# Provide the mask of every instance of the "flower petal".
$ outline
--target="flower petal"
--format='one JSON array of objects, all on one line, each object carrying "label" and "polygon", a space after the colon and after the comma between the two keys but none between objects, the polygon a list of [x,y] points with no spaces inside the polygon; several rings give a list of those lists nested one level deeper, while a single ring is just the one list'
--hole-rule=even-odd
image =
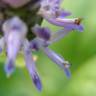
[{"label": "flower petal", "polygon": [[71,15],[71,12],[70,12],[63,10],[59,10],[59,15],[58,16],[59,18],[63,18]]},{"label": "flower petal", "polygon": [[5,70],[7,77],[10,77],[12,73],[13,73],[15,69],[15,65],[13,60],[11,59],[7,59],[7,62],[6,62],[4,70]]},{"label": "flower petal", "polygon": [[39,44],[38,40],[36,38],[30,41],[30,47],[32,50],[33,51],[38,51],[40,47]]},{"label": "flower petal", "polygon": [[49,22],[52,24],[56,25],[57,26],[63,27],[69,29],[77,30],[82,32],[83,30],[83,26],[80,24],[75,24],[75,22],[73,23],[62,22],[57,20],[56,18],[49,18],[45,16],[44,18]]},{"label": "flower petal", "polygon": [[50,37],[51,33],[50,35],[51,31],[47,28],[43,27],[38,26],[40,25],[35,25],[37,26],[33,27],[32,31],[37,37],[47,40],[51,39],[50,38]]},{"label": "flower petal", "polygon": [[29,43],[26,39],[24,46],[24,53],[26,65],[27,68],[31,77],[32,77],[33,82],[37,89],[40,91],[42,90],[42,84],[39,76],[36,69],[35,63],[32,57],[31,51],[29,47]]},{"label": "flower petal", "polygon": [[[4,37],[7,38],[10,33],[15,31],[17,33],[23,38],[25,37],[28,30],[27,26],[19,17],[15,16],[14,17],[5,21],[2,26],[2,29],[4,33]],[[7,41],[7,40],[6,39],[6,41]]]},{"label": "flower petal", "polygon": [[52,43],[53,43],[65,37],[68,33],[72,31],[73,30],[65,28],[60,30],[56,32],[55,32],[52,34],[49,42]]},{"label": "flower petal", "polygon": [[27,32],[27,28],[26,24],[18,17],[16,16],[12,18],[7,20],[8,21],[5,21],[2,28],[4,33],[4,38],[6,45],[8,59],[11,60],[9,59],[15,60],[18,53],[20,49],[22,44]]},{"label": "flower petal", "polygon": [[70,65],[66,60],[65,62],[63,58],[62,58],[53,51],[47,47],[45,48],[43,48],[44,53],[54,62],[61,68],[65,71],[66,76],[69,78],[70,77],[70,73],[69,69]]},{"label": "flower petal", "polygon": [[61,0],[42,0],[41,2],[41,6],[39,12],[38,11],[39,15],[44,15],[44,14],[49,17],[51,16],[52,17],[56,17],[59,9],[60,8]]},{"label": "flower petal", "polygon": [[70,78],[71,77],[71,73],[69,69],[70,68],[64,68],[64,71],[67,77]]},{"label": "flower petal", "polygon": [[37,37],[35,38],[34,39],[30,41],[30,47],[32,50],[33,51],[37,51],[43,47],[47,47],[50,43],[49,41],[46,41],[40,38]]}]

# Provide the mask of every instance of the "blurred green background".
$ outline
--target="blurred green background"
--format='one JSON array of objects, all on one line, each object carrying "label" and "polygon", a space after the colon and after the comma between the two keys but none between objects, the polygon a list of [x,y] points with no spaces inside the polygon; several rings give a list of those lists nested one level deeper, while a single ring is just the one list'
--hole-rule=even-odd
[{"label": "blurred green background", "polygon": [[[72,77],[69,79],[67,79],[63,71],[61,70],[50,60],[40,51],[41,52],[36,52],[33,54],[38,56],[38,60],[36,64],[39,73],[42,79],[43,86],[43,90],[42,92],[38,92],[32,83],[32,81],[28,73],[26,67],[25,69],[23,55],[18,56],[16,63],[17,63],[16,71],[14,73],[11,78],[6,78],[3,68],[5,60],[6,60],[4,53],[0,55],[0,96],[96,96],[96,0],[64,0],[62,7],[71,12],[72,12],[72,17],[82,17],[84,18],[83,22],[85,29],[84,27],[84,32],[81,33],[76,31],[70,33],[64,38],[58,42],[55,43],[51,46],[50,47],[55,51],[60,54],[66,59],[70,61],[72,65],[71,67]],[[45,21],[44,21],[43,25],[49,26],[53,31],[58,29],[58,28],[49,24]]]}]

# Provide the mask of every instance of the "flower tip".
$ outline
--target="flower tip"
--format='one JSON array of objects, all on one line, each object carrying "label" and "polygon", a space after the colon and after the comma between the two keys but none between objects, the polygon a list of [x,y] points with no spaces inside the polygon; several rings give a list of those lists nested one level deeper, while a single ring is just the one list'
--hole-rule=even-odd
[{"label": "flower tip", "polygon": [[64,68],[64,71],[68,79],[69,78],[71,77],[71,73],[69,69],[70,68]]},{"label": "flower tip", "polygon": [[13,60],[8,60],[6,65],[5,66],[6,77],[9,78],[12,74],[13,73],[15,68],[14,69],[14,64]]},{"label": "flower tip", "polygon": [[64,64],[64,71],[67,77],[70,78],[71,77],[71,73],[69,69],[71,65],[71,63],[70,65],[68,61],[67,60]]},{"label": "flower tip", "polygon": [[42,84],[40,78],[37,76],[36,76],[33,78],[33,82],[39,92],[43,91],[42,90]]},{"label": "flower tip", "polygon": [[79,31],[82,32],[84,31],[84,26],[82,25],[81,24],[78,28]]},{"label": "flower tip", "polygon": [[42,90],[42,87],[41,82],[38,82],[36,86],[39,92],[43,91]]}]

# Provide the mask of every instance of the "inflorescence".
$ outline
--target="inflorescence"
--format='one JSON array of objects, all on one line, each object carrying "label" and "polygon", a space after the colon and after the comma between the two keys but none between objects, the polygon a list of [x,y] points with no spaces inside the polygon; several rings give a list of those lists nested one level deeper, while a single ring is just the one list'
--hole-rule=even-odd
[{"label": "inflorescence", "polygon": [[[1,27],[3,34],[3,35],[0,40],[0,52],[2,52],[4,48],[5,49],[7,54],[7,58],[6,63],[4,68],[7,75],[8,76],[9,76],[14,72],[15,66],[15,61],[18,53],[22,50],[24,54],[26,65],[26,66],[31,77],[37,89],[40,91],[42,90],[42,86],[40,78],[36,68],[35,62],[33,58],[32,57],[32,52],[35,51],[41,50],[42,51],[55,63],[62,69],[63,69],[67,77],[69,78],[71,74],[70,73],[70,69],[69,71],[70,64],[69,62],[64,60],[64,58],[63,58],[50,49],[49,46],[55,42],[56,42],[62,38],[67,34],[73,30],[77,30],[81,32],[83,31],[83,27],[81,24],[81,18],[71,18],[73,19],[65,18],[70,15],[72,14],[60,8],[60,3],[61,5],[62,0],[37,0],[38,2],[38,4],[36,3],[35,2],[36,7],[39,4],[39,10],[35,13],[39,16],[44,19],[48,22],[54,25],[59,26],[62,28],[62,29],[56,32],[52,32],[49,27],[41,27],[38,23],[31,27],[31,32],[36,36],[30,40],[28,40],[27,36],[29,28],[29,27],[25,21],[17,15],[13,15],[12,17],[8,18],[4,21],[3,22]],[[12,7],[17,8],[24,5],[27,1],[27,4],[30,0],[9,0],[0,0],[10,5],[8,6]],[[30,17],[29,20],[30,22]],[[16,1],[18,2],[15,2]]]}]

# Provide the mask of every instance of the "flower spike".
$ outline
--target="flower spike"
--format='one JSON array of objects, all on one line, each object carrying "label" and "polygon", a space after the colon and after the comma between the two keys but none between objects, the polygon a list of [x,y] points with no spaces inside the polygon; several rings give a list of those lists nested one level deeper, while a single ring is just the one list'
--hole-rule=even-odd
[{"label": "flower spike", "polygon": [[[44,52],[46,56],[50,59],[62,69],[67,77],[70,78],[71,74],[70,69],[70,63],[56,53],[48,47],[54,43],[65,37],[68,33],[73,31],[76,30],[82,32],[84,29],[83,25],[81,23],[82,19],[80,18],[66,18],[72,14],[70,12],[63,10],[60,6],[63,0],[2,0],[0,4],[0,31],[3,31],[3,35],[1,32],[0,36],[4,35],[0,39],[0,54],[4,48],[7,56],[7,57],[4,69],[6,73],[7,77],[10,77],[14,71],[15,69],[15,61],[20,51],[23,51],[25,61],[27,69],[34,84],[38,91],[42,91],[42,84],[41,79],[37,71],[36,65],[37,57],[32,56],[32,52],[34,51],[38,52],[39,50]],[[42,26],[38,25],[42,23],[42,19],[44,19],[49,23],[56,26],[60,27],[62,29],[57,30],[56,32],[52,32],[48,26],[46,27],[40,27]],[[23,13],[23,14],[20,13],[24,12]]]}]

